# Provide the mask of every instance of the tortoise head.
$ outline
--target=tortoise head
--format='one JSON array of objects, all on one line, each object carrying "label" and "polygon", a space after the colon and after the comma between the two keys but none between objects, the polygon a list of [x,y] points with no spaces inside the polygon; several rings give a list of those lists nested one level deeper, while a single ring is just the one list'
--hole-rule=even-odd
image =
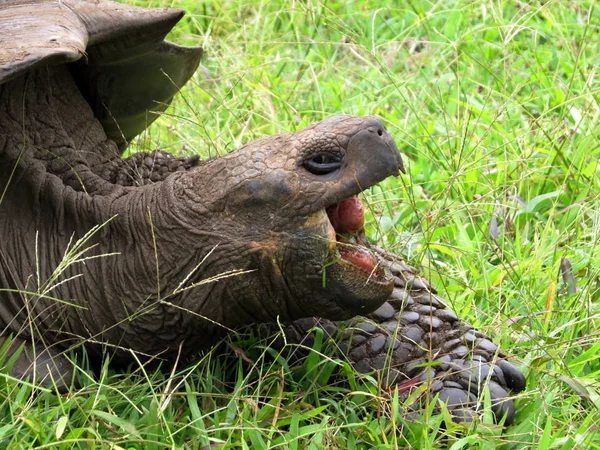
[{"label": "tortoise head", "polygon": [[[271,136],[252,142],[229,154],[201,166],[195,182],[187,183],[186,192],[202,190],[202,197],[210,200],[209,211],[218,217],[218,227],[236,249],[236,254],[246,256],[254,263],[243,267],[256,272],[255,277],[261,280],[260,289],[286,299],[282,312],[273,306],[270,315],[294,318],[315,315],[336,319],[373,311],[390,296],[393,286],[392,279],[369,249],[364,234],[364,214],[357,194],[382,180],[403,170],[402,162],[396,145],[380,120],[374,117],[337,116],[293,133]],[[257,291],[246,286],[237,298]]]}]

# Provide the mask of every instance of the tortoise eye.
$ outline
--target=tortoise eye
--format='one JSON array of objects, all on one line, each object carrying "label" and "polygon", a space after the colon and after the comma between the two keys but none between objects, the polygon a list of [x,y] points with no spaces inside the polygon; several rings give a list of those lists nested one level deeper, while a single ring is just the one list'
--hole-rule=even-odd
[{"label": "tortoise eye", "polygon": [[312,157],[304,161],[303,165],[306,170],[315,175],[323,175],[328,174],[337,170],[341,167],[341,155],[337,155],[329,152],[323,152],[312,156]]}]

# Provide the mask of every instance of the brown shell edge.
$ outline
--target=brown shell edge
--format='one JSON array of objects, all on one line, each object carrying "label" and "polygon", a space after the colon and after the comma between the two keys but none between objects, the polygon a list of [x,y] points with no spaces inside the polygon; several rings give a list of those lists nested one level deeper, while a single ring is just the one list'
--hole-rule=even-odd
[{"label": "brown shell edge", "polygon": [[201,47],[183,47],[164,41],[165,36],[184,15],[182,10],[164,8],[152,9],[131,6],[104,0],[54,0],[43,2],[27,0],[8,0],[0,11],[0,84],[42,66],[71,63],[71,70],[79,87],[104,127],[108,137],[116,142],[121,150],[164,111],[176,93],[194,73],[202,55]]}]

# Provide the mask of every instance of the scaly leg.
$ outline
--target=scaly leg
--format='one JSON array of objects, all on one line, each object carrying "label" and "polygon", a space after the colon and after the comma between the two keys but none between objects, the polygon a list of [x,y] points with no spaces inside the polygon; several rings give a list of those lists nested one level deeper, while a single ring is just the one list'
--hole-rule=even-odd
[{"label": "scaly leg", "polygon": [[199,156],[183,157],[177,157],[167,152],[158,150],[150,153],[145,152],[141,153],[136,153],[125,159],[117,158],[92,168],[100,177],[111,183],[123,186],[140,186],[164,180],[174,172],[188,170],[201,163]]},{"label": "scaly leg", "polygon": [[309,330],[319,327],[336,342],[340,351],[360,374],[381,370],[383,388],[398,386],[400,392],[407,396],[412,388],[423,383],[429,383],[429,399],[439,394],[439,400],[445,403],[456,420],[462,421],[469,420],[480,408],[482,401],[481,394],[486,386],[489,390],[493,411],[498,422],[505,416],[505,425],[512,424],[516,408],[508,392],[517,392],[525,389],[525,378],[519,370],[506,361],[504,353],[487,337],[466,324],[447,308],[432,286],[425,280],[417,276],[416,270],[392,256],[379,250],[395,279],[395,288],[389,300],[376,311],[366,317],[358,317],[342,323],[336,323],[323,319],[309,318],[296,321],[284,329],[287,341],[312,346],[314,337]]}]

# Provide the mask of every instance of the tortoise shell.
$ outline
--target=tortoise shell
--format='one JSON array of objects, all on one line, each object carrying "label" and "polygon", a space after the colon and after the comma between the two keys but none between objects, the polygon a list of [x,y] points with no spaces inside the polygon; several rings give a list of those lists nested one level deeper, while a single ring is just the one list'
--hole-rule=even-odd
[{"label": "tortoise shell", "polygon": [[116,142],[121,150],[137,135],[147,128],[169,104],[175,94],[189,79],[197,68],[202,54],[202,47],[184,47],[165,41],[165,36],[184,15],[182,9],[150,9],[126,5],[104,0],[48,0],[42,1],[6,0],[0,12],[0,84],[32,70],[46,65],[67,64],[80,90],[104,128],[108,138]]}]

